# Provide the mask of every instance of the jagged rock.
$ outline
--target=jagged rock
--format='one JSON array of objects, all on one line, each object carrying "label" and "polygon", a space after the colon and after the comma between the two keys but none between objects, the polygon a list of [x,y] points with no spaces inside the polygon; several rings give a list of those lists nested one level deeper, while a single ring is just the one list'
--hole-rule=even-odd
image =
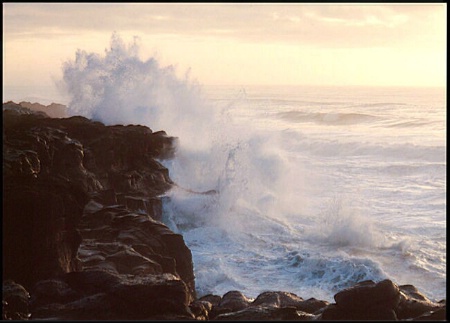
[{"label": "jagged rock", "polygon": [[3,282],[2,291],[2,320],[28,320],[30,316],[29,305],[29,300],[30,296],[28,292],[22,285],[18,284],[11,280],[7,280]]},{"label": "jagged rock", "polygon": [[329,305],[329,302],[322,300],[318,300],[314,298],[310,298],[306,300],[305,300],[297,305],[296,306],[297,310],[312,314],[317,314],[324,308],[328,305]]},{"label": "jagged rock", "polygon": [[121,280],[119,284],[115,285],[112,289],[110,293],[115,311],[119,313],[117,317],[132,319],[144,319],[150,315],[165,314],[170,313],[189,317],[193,317],[188,307],[190,297],[185,283],[176,276],[169,274],[163,274],[161,275],[135,276],[132,278]]},{"label": "jagged rock", "polygon": [[358,310],[362,307],[373,305],[382,306],[392,309],[397,307],[400,301],[400,292],[398,286],[390,280],[386,279],[376,284],[372,281],[365,281],[357,284],[352,287],[339,292],[334,297],[337,305],[341,308],[352,310]]},{"label": "jagged rock", "polygon": [[[224,295],[223,299],[214,306],[210,312],[209,319],[220,320],[252,320],[256,321],[261,320],[311,320],[316,319],[317,315],[311,314],[324,307],[329,303],[323,301],[319,301],[315,299],[310,299],[306,301],[292,293],[279,291],[269,291],[261,293],[252,303],[242,293],[235,291],[231,291]],[[207,296],[211,298],[212,294]],[[307,309],[309,313],[304,310]]]},{"label": "jagged rock", "polygon": [[188,306],[196,319],[197,320],[209,320],[209,314],[214,306],[208,301],[205,301],[197,300],[193,302]]},{"label": "jagged rock", "polygon": [[50,304],[61,303],[61,304],[70,302],[80,298],[82,296],[70,287],[63,279],[52,278],[47,280],[42,280],[35,284],[32,290],[31,298],[30,303],[32,308],[37,308],[45,306]]},{"label": "jagged rock", "polygon": [[92,295],[85,296],[67,303],[53,303],[35,308],[32,315],[33,320],[55,320],[59,321],[72,320],[109,320],[116,319],[115,313],[108,296],[105,292]]},{"label": "jagged rock", "polygon": [[[116,319],[131,320],[148,319],[156,315],[169,315],[183,317],[188,319],[193,317],[188,307],[189,296],[185,283],[174,275],[168,274],[139,276],[129,275],[120,275],[100,270],[91,270],[80,272],[67,273],[58,284],[50,283],[43,284],[35,288],[47,295],[44,303],[41,296],[36,298],[41,300],[40,304],[35,301],[33,319],[54,318],[64,320],[107,320]],[[71,296],[66,298],[47,297],[55,292]]]},{"label": "jagged rock", "polygon": [[385,307],[379,306],[373,306],[366,308],[368,309],[352,310],[344,309],[339,307],[335,304],[328,305],[320,316],[320,320],[332,321],[339,320],[370,320],[379,321],[383,320],[392,321],[398,320],[394,310]]},{"label": "jagged rock", "polygon": [[234,312],[239,311],[250,306],[251,302],[246,296],[239,291],[229,291],[221,297],[214,295],[207,295],[199,299],[205,301],[209,301],[213,305],[212,309],[209,313],[209,319],[215,319],[219,315],[226,313]]},{"label": "jagged rock", "polygon": [[155,220],[161,218],[162,206],[159,196],[172,186],[167,169],[154,159],[172,157],[176,141],[162,132],[154,133],[145,126],[108,126],[80,117],[53,119],[42,113],[35,113],[28,109],[9,103],[4,109],[4,204],[4,277],[14,278],[28,288],[33,288],[33,319],[142,319],[156,317],[194,318],[187,305],[195,299],[195,287],[191,252],[184,243],[182,236],[174,233],[165,225]]},{"label": "jagged rock", "polygon": [[[6,133],[4,139],[4,170],[4,177],[15,176],[23,179],[30,178],[43,178],[51,176],[63,178],[83,187],[81,188],[86,191],[94,191],[101,189],[101,185],[95,178],[94,174],[86,170],[83,165],[83,161],[84,153],[82,144],[78,141],[68,137],[66,133],[58,129],[36,125],[26,129],[22,129],[25,125],[16,125],[17,129],[6,126]],[[47,117],[41,120],[48,120]]]},{"label": "jagged rock", "polygon": [[192,254],[185,244],[182,236],[174,233],[165,225],[144,214],[138,214],[130,211],[123,206],[114,206],[104,207],[96,202],[89,202],[85,215],[80,222],[79,229],[83,239],[78,256],[85,270],[98,269],[105,269],[118,274],[132,274],[136,275],[169,273],[180,276],[188,287],[191,302],[195,299],[195,284],[193,271]]},{"label": "jagged rock", "polygon": [[152,218],[159,221],[161,220],[162,208],[162,203],[161,199],[157,198],[152,198],[132,196],[128,196],[124,194],[116,194],[116,200],[121,204],[126,206],[130,210],[136,212],[143,213],[148,215]]},{"label": "jagged rock", "polygon": [[15,103],[11,101],[7,101],[9,102],[3,103],[3,115],[16,115],[14,116],[21,115],[28,115],[32,114],[38,116],[44,117],[48,117],[49,116],[45,113],[46,112],[33,110],[26,106],[23,106],[20,104]]},{"label": "jagged rock", "polygon": [[37,280],[46,279],[59,274],[79,269],[76,254],[81,241],[81,237],[76,229],[77,223],[82,215],[83,206],[88,197],[83,190],[69,182],[59,178],[49,178],[49,179],[22,181],[18,180],[12,181],[5,181],[4,185],[3,226],[3,255],[4,259],[3,268],[4,277],[14,279],[29,289]]},{"label": "jagged rock", "polygon": [[19,103],[19,105],[25,108],[27,108],[34,111],[40,111],[46,113],[49,117],[56,118],[62,118],[67,117],[67,108],[65,105],[54,103],[49,104],[51,105],[43,105],[39,103],[34,103],[23,101]]},{"label": "jagged rock", "polygon": [[446,310],[446,308],[444,307],[437,310],[427,312],[411,320],[416,321],[447,321]]},{"label": "jagged rock", "polygon": [[357,284],[338,293],[334,296],[336,303],[330,305],[325,308],[321,315],[321,319],[326,320],[398,320],[395,311],[400,301],[400,291],[397,285],[389,280],[384,280],[376,284],[374,281],[364,281]]},{"label": "jagged rock", "polygon": [[432,312],[440,310],[442,314],[442,308],[445,307],[445,304],[432,302],[426,296],[419,292],[415,286],[411,285],[403,285],[399,286],[400,292],[400,302],[396,310],[397,315],[399,319],[407,319],[416,318],[426,313]]},{"label": "jagged rock", "polygon": [[36,281],[78,269],[76,255],[81,239],[76,227],[82,215],[84,204],[89,200],[88,191],[100,187],[92,174],[85,170],[82,163],[82,147],[79,142],[70,138],[63,132],[57,129],[39,126],[41,121],[50,119],[34,114],[18,115],[4,113],[3,164],[4,186],[4,242],[3,246],[4,256],[4,276],[16,280],[28,288],[32,286]]},{"label": "jagged rock", "polygon": [[243,294],[239,291],[230,291],[223,295],[223,296],[217,307],[222,308],[227,308],[232,312],[238,311],[248,307],[251,303],[249,299]]},{"label": "jagged rock", "polygon": [[[8,145],[22,149],[28,146],[27,150],[35,151],[40,157],[42,172],[45,172],[61,159],[52,154],[61,150],[53,146],[59,142],[72,146],[74,153],[78,152],[78,157],[74,155],[74,161],[79,161],[82,156],[84,170],[89,174],[93,174],[104,189],[113,189],[119,193],[138,193],[142,196],[153,197],[163,193],[171,187],[172,182],[165,167],[154,159],[172,158],[176,145],[176,139],[161,131],[153,133],[148,127],[136,125],[120,126],[106,126],[99,122],[95,122],[83,117],[78,116],[69,118],[57,119],[45,117],[13,103],[4,104],[4,153]],[[25,136],[39,136],[37,146],[43,147],[39,150],[28,142],[22,142]],[[28,114],[21,113],[17,111],[24,111]],[[60,166],[65,164],[61,161]]]},{"label": "jagged rock", "polygon": [[445,299],[441,302],[437,303],[431,301],[411,285],[398,286],[389,280],[384,280],[376,284],[372,281],[366,281],[359,283],[352,287],[340,292],[335,295],[336,304],[331,304],[324,308],[320,316],[320,320],[441,320],[445,318],[446,312],[446,308]]},{"label": "jagged rock", "polygon": [[287,292],[275,291],[268,291],[260,294],[250,305],[251,306],[277,307],[281,308],[288,307],[295,307],[296,310],[312,314],[323,308],[329,304],[329,303],[325,301],[321,301],[313,298],[306,300],[292,293]]},{"label": "jagged rock", "polygon": [[217,295],[207,294],[209,295],[201,296],[203,297],[199,298],[199,301],[206,301],[210,303],[214,306],[218,306],[222,298],[221,296]]},{"label": "jagged rock", "polygon": [[[35,112],[11,101],[3,105],[3,165],[4,185],[3,230],[3,278],[13,278],[19,285],[10,281],[3,288],[3,319],[27,319],[31,310],[31,319],[76,320],[264,320],[437,320],[444,319],[446,314],[446,302],[433,303],[410,285],[398,286],[387,279],[377,284],[371,281],[362,282],[335,295],[336,305],[312,298],[305,300],[289,292],[264,292],[253,303],[239,291],[232,291],[222,296],[208,295],[196,300],[192,256],[181,235],[173,233],[169,228],[160,222],[162,209],[161,195],[173,186],[168,170],[155,159],[172,158],[176,148],[176,140],[162,131],[154,132],[147,127],[135,125],[121,126],[109,126],[80,117],[54,119],[42,112]],[[31,300],[28,295],[27,289],[31,291]]]},{"label": "jagged rock", "polygon": [[131,192],[150,197],[161,194],[171,187],[172,183],[168,174],[168,170],[155,160],[155,158],[163,159],[172,157],[175,149],[175,138],[167,136],[165,132],[153,132],[148,127],[136,125],[120,126],[106,126],[98,122],[94,122],[82,117],[72,117],[65,119],[60,119],[59,124],[69,135],[78,139],[85,148],[85,156],[84,163],[86,168],[95,173],[105,189],[112,188],[118,193],[124,193]]},{"label": "jagged rock", "polygon": [[[279,292],[274,292],[268,291],[260,294],[250,305],[251,306],[277,307],[280,307],[280,297]],[[302,301],[301,297],[298,301]]]},{"label": "jagged rock", "polygon": [[221,320],[244,321],[255,321],[278,320],[313,320],[316,316],[303,312],[297,311],[295,307],[282,307],[282,308],[270,306],[271,307],[257,306],[252,306],[238,311],[227,313],[221,314],[215,317],[214,320]]}]

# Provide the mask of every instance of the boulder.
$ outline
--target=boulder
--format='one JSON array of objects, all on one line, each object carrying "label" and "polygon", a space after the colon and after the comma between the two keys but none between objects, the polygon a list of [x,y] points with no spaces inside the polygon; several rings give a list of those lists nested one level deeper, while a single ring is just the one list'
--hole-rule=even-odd
[{"label": "boulder", "polygon": [[199,301],[206,301],[210,303],[214,306],[218,306],[222,298],[222,297],[218,295],[208,294],[199,298]]},{"label": "boulder", "polygon": [[250,301],[244,294],[239,291],[230,291],[223,295],[223,296],[217,307],[222,308],[227,308],[232,312],[238,311],[248,307],[249,306],[251,302]]},{"label": "boulder", "polygon": [[297,310],[302,311],[306,313],[315,314],[315,315],[319,314],[319,312],[327,306],[329,305],[329,302],[322,300],[318,300],[314,298],[310,298],[301,302],[296,306]]},{"label": "boulder", "polygon": [[296,310],[312,314],[325,307],[329,304],[328,302],[319,300],[312,298],[305,300],[293,293],[277,291],[268,291],[260,294],[249,306],[277,307],[281,308],[288,307],[292,307],[296,308]]},{"label": "boulder", "polygon": [[209,314],[212,309],[213,305],[209,302],[205,301],[196,300],[190,304],[189,307],[194,316],[196,320],[209,320]]},{"label": "boulder", "polygon": [[369,306],[381,306],[392,309],[396,308],[400,301],[400,292],[398,286],[390,280],[387,279],[375,284],[373,281],[365,281],[357,284],[334,295],[335,302],[340,308],[344,308],[350,310],[356,310],[356,311]]},{"label": "boulder", "polygon": [[364,281],[353,286],[338,293],[334,296],[336,303],[326,306],[323,310],[320,317],[323,320],[429,320],[443,318],[445,315],[445,301],[437,303],[430,300],[411,285],[405,285],[399,286],[389,280],[384,280],[378,283],[371,281]]},{"label": "boulder", "polygon": [[257,306],[272,307],[280,307],[280,302],[281,304],[279,292],[274,292],[266,291],[268,292],[264,292],[257,296],[257,298],[249,305],[253,307]]},{"label": "boulder", "polygon": [[336,304],[331,304],[326,307],[321,315],[321,319],[326,320],[397,320],[397,316],[395,311],[400,301],[400,291],[397,285],[388,279],[377,283],[370,281],[364,281],[337,293],[334,297]]},{"label": "boulder", "polygon": [[32,292],[30,301],[30,305],[33,309],[45,306],[50,304],[61,303],[68,303],[78,299],[81,297],[81,294],[70,287],[64,279],[60,278],[51,278],[53,279],[42,280],[36,283],[31,291]]},{"label": "boulder", "polygon": [[116,274],[105,270],[93,269],[88,271],[66,273],[57,280],[48,280],[37,284],[34,289],[33,306],[33,319],[47,319],[52,318],[62,320],[134,320],[149,319],[156,315],[168,315],[182,317],[189,319],[194,317],[189,308],[189,295],[186,285],[177,276],[169,274],[147,275],[141,276]]},{"label": "boulder", "polygon": [[440,311],[437,313],[443,313],[442,310],[443,308],[445,312],[445,303],[438,303],[434,302],[429,299],[424,295],[418,291],[416,287],[412,285],[403,285],[399,286],[400,292],[400,302],[396,310],[397,315],[399,319],[407,319],[416,318],[425,314],[429,315],[435,311]]},{"label": "boulder", "polygon": [[194,317],[188,307],[190,298],[187,287],[183,281],[176,276],[169,274],[164,274],[160,275],[133,276],[129,278],[123,279],[116,285],[114,285],[109,293],[114,310],[118,314],[114,317],[133,320],[145,319],[154,315],[168,314],[177,315],[189,318]]},{"label": "boulder", "polygon": [[179,276],[187,285],[191,301],[195,300],[195,281],[193,270],[192,254],[185,244],[182,236],[174,233],[164,224],[144,214],[132,212],[123,206],[103,206],[95,201],[95,207],[90,204],[78,227],[83,239],[78,252],[78,258],[85,270],[104,269],[117,274],[126,274],[141,275],[169,273]]},{"label": "boulder", "polygon": [[21,285],[11,280],[7,280],[3,282],[2,291],[2,320],[28,320],[31,316],[29,308],[29,303],[30,295],[26,289]]},{"label": "boulder", "polygon": [[316,317],[310,314],[298,311],[293,307],[284,307],[280,308],[271,306],[270,307],[258,306],[252,306],[238,311],[227,313],[221,314],[215,317],[214,320],[242,321],[257,321],[280,320],[312,320]]},{"label": "boulder", "polygon": [[319,317],[320,320],[331,321],[342,320],[346,321],[351,320],[363,320],[380,321],[384,320],[389,321],[393,321],[397,320],[396,312],[392,309],[380,306],[371,306],[367,308],[362,308],[358,310],[350,310],[343,308],[341,308],[335,304],[331,304],[327,306]]},{"label": "boulder", "polygon": [[447,308],[443,307],[439,309],[434,311],[430,311],[423,314],[411,320],[416,321],[447,321],[446,310],[446,309]]}]

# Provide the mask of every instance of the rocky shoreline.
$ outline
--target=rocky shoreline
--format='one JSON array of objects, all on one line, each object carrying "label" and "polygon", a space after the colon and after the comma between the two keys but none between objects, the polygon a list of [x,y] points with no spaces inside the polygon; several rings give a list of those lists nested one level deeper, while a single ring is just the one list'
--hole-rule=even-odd
[{"label": "rocky shoreline", "polygon": [[432,302],[412,285],[400,286],[389,280],[378,282],[366,281],[335,294],[333,303],[311,298],[305,299],[289,292],[269,291],[262,293],[253,301],[238,291],[231,291],[223,295],[197,297],[191,251],[185,244],[182,236],[173,232],[161,222],[163,194],[174,185],[167,170],[158,160],[172,158],[176,152],[176,139],[162,131],[154,132],[146,126],[124,125],[107,126],[83,117],[51,118],[45,112],[30,110],[34,106],[8,102],[3,104],[3,320],[11,320],[278,320],[446,320],[446,301]]}]

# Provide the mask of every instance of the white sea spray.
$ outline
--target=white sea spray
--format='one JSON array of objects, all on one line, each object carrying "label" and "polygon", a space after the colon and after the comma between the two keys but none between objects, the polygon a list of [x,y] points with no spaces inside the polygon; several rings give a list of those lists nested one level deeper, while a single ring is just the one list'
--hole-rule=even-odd
[{"label": "white sea spray", "polygon": [[78,50],[75,59],[64,64],[64,83],[70,97],[69,110],[72,115],[81,115],[110,124],[142,124],[180,138],[175,159],[163,161],[176,185],[164,199],[164,220],[173,230],[182,234],[193,255],[198,294],[215,293],[220,295],[237,288],[252,298],[266,290],[284,290],[296,293],[300,296],[331,300],[334,292],[368,278],[376,281],[388,277],[401,284],[413,284],[430,297],[444,298],[446,281],[445,182],[446,175],[445,115],[441,101],[433,96],[400,89],[348,91],[344,89],[273,87],[270,92],[267,88],[215,88],[208,100],[204,88],[188,77],[178,78],[172,66],[162,67],[155,58],[140,59],[137,39],[127,46],[116,33],[104,55]]}]

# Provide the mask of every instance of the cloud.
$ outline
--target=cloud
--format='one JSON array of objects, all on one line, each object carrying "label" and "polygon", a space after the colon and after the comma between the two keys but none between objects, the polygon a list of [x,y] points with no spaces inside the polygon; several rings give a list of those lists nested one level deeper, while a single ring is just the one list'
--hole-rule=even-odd
[{"label": "cloud", "polygon": [[[39,4],[9,3],[4,5],[4,31],[7,40],[33,36],[38,37],[61,37],[67,34],[85,33],[90,31],[111,33],[113,31],[138,31],[147,35],[170,34],[188,37],[226,37],[242,42],[268,42],[289,43],[297,45],[327,47],[368,47],[417,45],[415,39],[419,37],[423,40],[429,39],[427,43],[434,44],[437,36],[428,31],[430,26],[430,19],[436,18],[433,14],[444,11],[445,5],[412,5],[338,4],[334,5],[306,4],[251,4],[223,3],[199,4],[127,3],[51,3]],[[445,31],[445,20],[441,19],[442,27]]]},{"label": "cloud", "polygon": [[[292,83],[303,71],[292,72],[292,66],[307,66],[310,74],[323,70],[330,60],[344,71],[358,59],[366,70],[376,62],[390,64],[390,57],[402,57],[395,62],[401,64],[414,56],[414,64],[423,66],[432,61],[439,65],[445,62],[446,44],[446,4],[434,4],[383,5],[375,4],[300,4],[290,3],[274,4],[248,3],[244,4],[232,3],[181,3],[175,4],[155,3],[3,3],[3,28],[4,59],[12,76],[27,58],[30,64],[35,64],[36,59],[58,66],[58,59],[71,56],[77,48],[98,52],[102,50],[112,32],[116,31],[127,38],[137,35],[142,41],[143,55],[154,55],[164,64],[179,64],[183,69],[192,67],[196,74],[208,81],[221,82],[226,76],[242,84],[253,72],[271,76],[267,79],[274,82],[272,75],[280,75],[279,83],[285,77],[292,74]],[[262,76],[254,76],[253,80],[261,81]],[[24,56],[33,51],[33,59]],[[443,68],[437,68],[440,73],[445,70],[445,63]],[[21,64],[17,63],[19,56],[23,58]],[[410,64],[407,69],[418,69]],[[345,53],[340,56],[329,53]],[[211,73],[212,67],[217,73]],[[158,51],[163,54],[160,59]]]}]

